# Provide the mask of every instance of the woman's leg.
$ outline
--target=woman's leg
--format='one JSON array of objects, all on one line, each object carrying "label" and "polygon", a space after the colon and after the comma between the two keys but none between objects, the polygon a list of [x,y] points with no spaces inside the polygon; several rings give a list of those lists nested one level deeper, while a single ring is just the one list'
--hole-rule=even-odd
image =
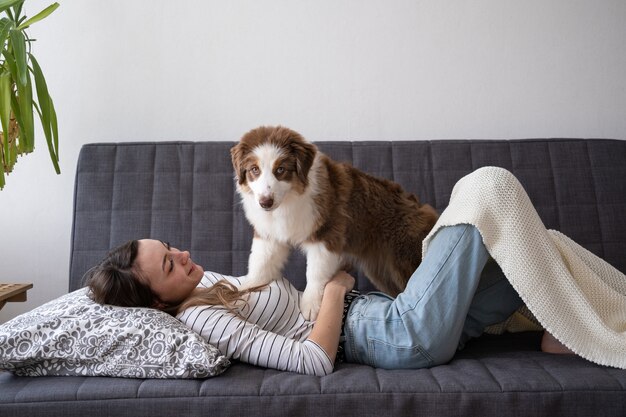
[{"label": "woman's leg", "polygon": [[541,350],[546,353],[565,354],[574,354],[574,352],[569,349],[555,338],[554,336],[547,331],[544,331],[542,338],[541,345]]},{"label": "woman's leg", "polygon": [[507,279],[498,265],[493,259],[490,259],[483,270],[479,284],[470,306],[464,325],[461,337],[459,343],[459,348],[462,348],[469,339],[477,337],[481,335],[486,327],[495,324],[503,322],[511,316],[517,309],[523,305],[523,301]]},{"label": "woman's leg", "polygon": [[410,279],[406,289],[395,299],[376,293],[357,299],[352,306],[345,325],[346,339],[345,350],[348,361],[364,363],[383,368],[413,368],[426,367],[447,362],[455,353],[471,303],[480,279],[481,273],[489,257],[478,230],[469,224],[442,228],[435,235],[421,264]]}]

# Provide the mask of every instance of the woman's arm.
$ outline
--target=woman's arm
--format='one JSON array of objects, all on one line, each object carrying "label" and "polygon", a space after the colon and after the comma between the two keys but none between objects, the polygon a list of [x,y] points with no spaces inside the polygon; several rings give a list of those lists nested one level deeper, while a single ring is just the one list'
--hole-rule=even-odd
[{"label": "woman's arm", "polygon": [[332,278],[325,286],[321,307],[318,316],[311,333],[308,339],[319,345],[327,354],[333,363],[335,359],[337,351],[341,330],[342,318],[345,296],[354,286],[355,281],[353,277],[345,272],[341,271]]},{"label": "woman's arm", "polygon": [[298,341],[267,330],[262,329],[259,325],[248,322],[239,316],[222,307],[208,305],[191,307],[180,315],[179,320],[204,337],[211,344],[219,349],[221,353],[230,358],[251,364],[274,369],[321,376],[329,374],[333,371],[333,363],[325,350],[312,340]]},{"label": "woman's arm", "polygon": [[331,312],[328,316],[326,313],[317,316],[321,319],[316,322],[308,339],[301,342],[262,329],[256,324],[251,323],[232,313],[223,307],[210,305],[190,307],[177,317],[202,336],[229,358],[236,359],[255,365],[282,370],[322,376],[332,372],[340,332],[343,296],[354,284],[354,279],[346,274],[335,278],[327,285],[322,303],[322,308]]}]

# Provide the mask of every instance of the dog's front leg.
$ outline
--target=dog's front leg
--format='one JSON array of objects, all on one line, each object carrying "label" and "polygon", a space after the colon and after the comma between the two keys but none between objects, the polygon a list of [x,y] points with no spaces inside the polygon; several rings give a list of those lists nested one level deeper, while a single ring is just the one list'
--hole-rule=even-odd
[{"label": "dog's front leg", "polygon": [[250,253],[247,277],[239,288],[241,291],[247,289],[268,284],[273,280],[277,280],[281,277],[282,269],[289,253],[289,245],[273,240],[264,239],[256,236],[253,239]]},{"label": "dog's front leg", "polygon": [[328,250],[322,242],[302,245],[307,255],[307,268],[306,272],[307,284],[300,302],[300,308],[303,315],[307,320],[312,320],[316,319],[320,308],[325,285],[335,274],[339,269],[341,265],[341,256]]}]

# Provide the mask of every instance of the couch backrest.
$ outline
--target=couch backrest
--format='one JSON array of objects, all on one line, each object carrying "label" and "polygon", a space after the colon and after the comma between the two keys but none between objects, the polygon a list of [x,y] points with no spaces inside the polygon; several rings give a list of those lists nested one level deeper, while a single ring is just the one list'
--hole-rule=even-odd
[{"label": "couch backrest", "polygon": [[[235,188],[229,151],[234,142],[142,142],[138,143],[108,143],[84,145],[80,153],[76,176],[69,287],[71,291],[82,286],[82,275],[113,247],[129,239],[151,237],[167,241],[179,248],[190,250],[194,260],[208,270],[237,275],[245,275],[252,234],[252,230],[244,216]],[[316,142],[320,150],[337,160],[346,161],[371,174],[395,180],[441,212],[448,205],[451,189],[458,179],[477,168],[488,165],[501,166],[513,172],[525,187],[547,227],[560,230],[622,271],[626,271],[626,141],[616,140],[554,139],[488,140],[353,142]],[[295,250],[284,273],[300,290],[305,286],[304,257]],[[357,286],[363,291],[374,288],[360,275]]]}]

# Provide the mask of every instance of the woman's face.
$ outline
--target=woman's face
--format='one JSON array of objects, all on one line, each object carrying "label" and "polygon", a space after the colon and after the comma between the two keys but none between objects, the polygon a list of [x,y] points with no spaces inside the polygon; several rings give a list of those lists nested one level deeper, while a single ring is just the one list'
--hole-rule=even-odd
[{"label": "woman's face", "polygon": [[204,272],[202,267],[193,262],[188,251],[182,252],[159,240],[147,239],[139,240],[138,253],[135,262],[136,266],[141,270],[143,276],[152,290],[159,298],[161,302],[168,304],[177,304],[187,298],[203,277]]}]

